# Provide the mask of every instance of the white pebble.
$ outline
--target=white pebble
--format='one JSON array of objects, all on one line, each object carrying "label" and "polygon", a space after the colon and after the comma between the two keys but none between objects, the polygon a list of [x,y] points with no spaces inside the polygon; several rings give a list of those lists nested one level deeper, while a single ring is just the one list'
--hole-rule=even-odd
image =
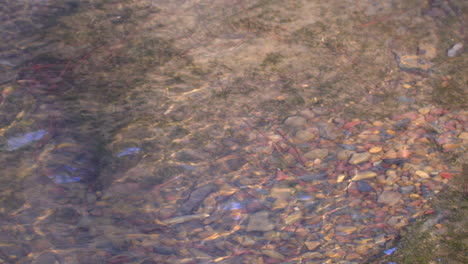
[{"label": "white pebble", "polygon": [[463,44],[460,42],[458,43],[456,43],[453,47],[449,49],[447,53],[448,57],[453,57],[463,48]]}]

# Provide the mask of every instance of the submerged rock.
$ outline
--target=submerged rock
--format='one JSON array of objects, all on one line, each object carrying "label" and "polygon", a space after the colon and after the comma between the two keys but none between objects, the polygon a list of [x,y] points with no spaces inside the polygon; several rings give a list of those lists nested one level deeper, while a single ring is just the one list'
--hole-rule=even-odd
[{"label": "submerged rock", "polygon": [[204,200],[207,196],[218,189],[217,185],[213,184],[214,183],[210,183],[199,187],[195,190],[191,192],[189,198],[182,204],[181,209],[180,209],[183,214],[189,214],[196,210],[199,206]]},{"label": "submerged rock", "polygon": [[249,217],[249,221],[246,230],[247,232],[258,231],[266,232],[274,229],[274,224],[270,221],[269,217],[269,213],[265,211],[263,211],[253,214]]},{"label": "submerged rock", "polygon": [[383,203],[392,206],[396,205],[400,200],[401,198],[401,194],[397,192],[391,191],[385,191],[379,196],[378,201],[379,203]]},{"label": "submerged rock", "polygon": [[349,163],[354,165],[359,164],[365,162],[369,160],[371,156],[371,154],[367,152],[362,152],[364,153],[354,153],[351,157],[349,161]]}]

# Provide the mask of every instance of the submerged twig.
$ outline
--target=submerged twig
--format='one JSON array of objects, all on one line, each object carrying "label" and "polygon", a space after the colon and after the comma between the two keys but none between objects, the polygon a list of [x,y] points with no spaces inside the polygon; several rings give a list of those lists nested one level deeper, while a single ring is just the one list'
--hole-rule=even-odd
[{"label": "submerged twig", "polygon": [[297,160],[301,165],[305,167],[305,162],[303,158],[302,157],[294,144],[290,142],[286,135],[284,133],[277,129],[276,131],[286,142],[292,149],[294,151],[295,155],[293,154]]}]

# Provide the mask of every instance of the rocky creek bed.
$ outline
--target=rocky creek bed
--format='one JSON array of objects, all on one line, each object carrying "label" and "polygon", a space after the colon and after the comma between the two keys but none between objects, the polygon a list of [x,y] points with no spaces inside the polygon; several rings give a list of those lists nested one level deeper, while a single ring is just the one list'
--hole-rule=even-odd
[{"label": "rocky creek bed", "polygon": [[403,263],[463,263],[466,258],[463,236],[466,232],[466,150],[468,143],[466,100],[466,4],[462,1],[399,1],[380,3],[362,0],[346,4],[341,1],[318,3],[307,1],[115,1],[64,2],[12,3],[2,13],[21,12],[21,16],[5,16],[2,31],[0,119],[0,198],[0,263]]}]

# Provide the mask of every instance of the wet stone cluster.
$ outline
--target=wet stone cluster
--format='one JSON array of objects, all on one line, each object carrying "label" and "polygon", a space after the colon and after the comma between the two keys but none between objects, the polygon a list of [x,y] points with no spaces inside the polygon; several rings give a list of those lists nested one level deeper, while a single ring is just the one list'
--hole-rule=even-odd
[{"label": "wet stone cluster", "polygon": [[[53,27],[59,15],[73,14],[79,6],[72,1],[58,5],[50,1],[36,1],[26,8],[10,3],[3,13],[27,12],[24,17],[9,15],[1,18],[0,75],[0,263],[40,264],[59,263],[76,264],[105,263],[110,264],[273,263],[372,263],[374,256],[390,255],[397,250],[397,238],[408,225],[426,217],[423,228],[438,227],[443,215],[430,203],[453,179],[463,174],[460,166],[468,144],[467,111],[432,105],[447,102],[455,106],[463,105],[463,51],[462,36],[436,33],[438,27],[458,32],[458,24],[433,26],[446,17],[454,21],[462,9],[451,9],[447,1],[430,1],[415,9],[413,2],[397,1],[393,7],[385,2],[371,4],[361,0],[343,12],[342,2],[280,1],[91,1],[90,11],[63,18],[55,30],[49,32],[53,40],[38,37],[39,29]],[[49,24],[42,14],[54,16]]]},{"label": "wet stone cluster", "polygon": [[22,263],[48,263],[56,261],[67,263],[197,263],[201,262],[230,263],[365,263],[372,256],[394,251],[396,240],[401,230],[416,219],[435,213],[430,202],[460,170],[445,161],[447,155],[462,155],[468,144],[467,111],[448,111],[442,108],[424,107],[382,120],[349,119],[332,115],[320,107],[301,110],[281,121],[265,120],[263,116],[244,118],[211,124],[193,122],[188,125],[169,125],[151,120],[136,120],[115,131],[108,143],[103,146],[105,155],[98,157],[94,137],[76,133],[63,112],[64,102],[53,93],[47,93],[47,97],[32,97],[22,90],[5,89],[5,108],[16,95],[26,104],[39,105],[25,112],[2,129],[3,163],[22,154],[19,170],[5,172],[19,175],[17,185],[24,189],[23,195],[13,194],[3,201],[2,212],[7,220],[2,223],[2,240],[9,243],[0,246],[6,261]]},{"label": "wet stone cluster", "polygon": [[[238,127],[239,135],[246,138],[246,144],[238,150],[248,162],[229,175],[215,180],[217,187],[210,183],[199,183],[187,192],[177,195],[177,190],[185,190],[184,180],[177,180],[166,186],[165,191],[158,190],[153,199],[160,202],[154,229],[169,228],[171,236],[175,233],[175,237],[165,237],[162,243],[166,249],[179,245],[183,246],[172,251],[175,263],[183,263],[188,260],[225,261],[231,263],[288,263],[304,259],[310,263],[363,263],[369,255],[390,251],[400,230],[414,220],[434,212],[428,203],[458,171],[444,163],[442,153],[462,151],[467,145],[467,133],[462,131],[466,125],[466,112],[451,113],[435,108],[422,108],[415,112],[409,112],[384,121],[348,120],[328,117],[319,111],[305,110],[289,118],[275,130],[261,131],[251,128],[248,121]],[[236,157],[230,157],[224,163],[231,161]],[[198,246],[188,247],[185,243]]]},{"label": "wet stone cluster", "polygon": [[[256,120],[240,120],[230,138],[220,134],[198,150],[187,148],[179,150],[166,160],[161,155],[146,153],[144,149],[129,143],[118,145],[119,139],[128,138],[116,136],[114,154],[120,165],[118,173],[108,180],[109,185],[99,200],[89,205],[85,214],[66,206],[56,208],[33,226],[35,231],[53,227],[47,234],[63,234],[59,237],[47,235],[45,240],[57,247],[64,244],[87,245],[85,249],[77,249],[60,257],[82,259],[93,262],[106,260],[112,263],[127,263],[132,260],[141,263],[195,263],[200,262],[233,263],[294,263],[301,260],[307,263],[362,263],[368,261],[368,256],[392,251],[399,231],[413,221],[434,212],[429,202],[458,171],[443,160],[443,153],[456,153],[466,148],[468,137],[465,131],[467,112],[448,112],[439,108],[422,108],[383,121],[353,120],[332,117],[320,110],[306,109],[280,123],[261,128],[251,126]],[[153,136],[144,130],[129,130],[124,128],[121,133],[138,132],[149,140]],[[184,139],[189,147],[194,138],[187,134]],[[112,256],[112,247],[119,253]]]}]

